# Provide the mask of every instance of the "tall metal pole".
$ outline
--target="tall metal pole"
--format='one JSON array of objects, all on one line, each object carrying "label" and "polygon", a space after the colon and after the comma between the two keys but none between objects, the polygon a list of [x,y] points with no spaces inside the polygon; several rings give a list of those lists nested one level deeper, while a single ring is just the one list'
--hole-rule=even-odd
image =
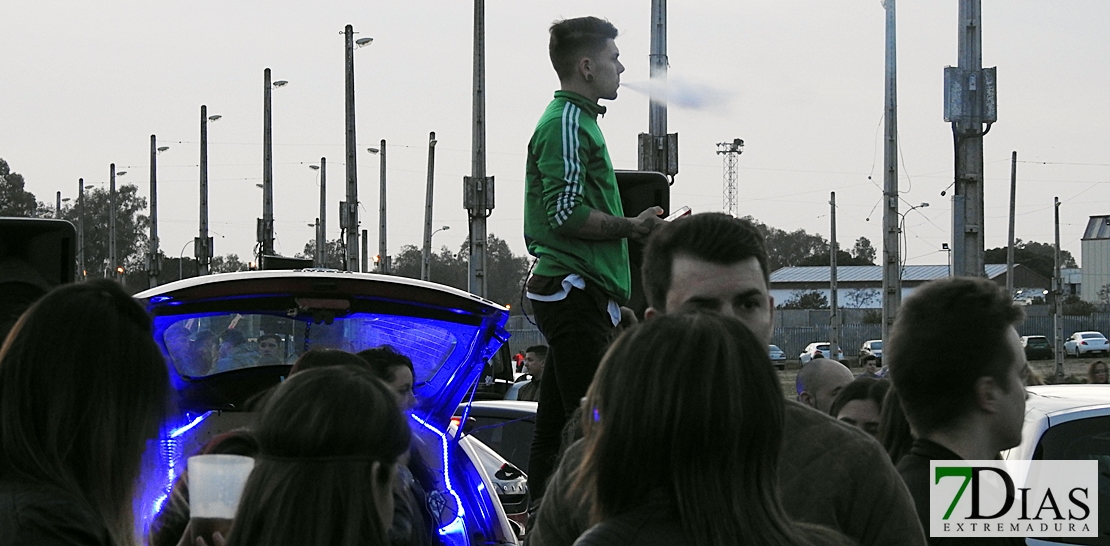
[{"label": "tall metal pole", "polygon": [[78,261],[77,265],[78,269],[76,278],[78,282],[82,282],[86,280],[85,249],[84,234],[85,207],[84,198],[85,191],[83,178],[79,178],[78,197],[78,230],[77,257]]},{"label": "tall metal pole", "polygon": [[473,82],[474,86],[472,109],[472,174],[464,183],[464,205],[468,210],[470,229],[469,239],[470,255],[468,287],[470,292],[482,297],[487,295],[487,280],[486,276],[487,256],[487,219],[493,208],[493,198],[494,190],[493,177],[486,177],[485,136],[484,33],[484,0],[474,0]]},{"label": "tall metal pole", "polygon": [[369,271],[368,260],[368,237],[367,230],[363,229],[362,232],[362,238],[361,242],[362,246],[361,257],[361,267],[360,271],[365,273]]},{"label": "tall metal pole", "polygon": [[1063,362],[1065,357],[1063,343],[1063,287],[1061,274],[1060,227],[1059,207],[1060,203],[1058,197],[1054,197],[1054,216],[1055,232],[1054,255],[1054,277],[1053,282],[1054,304],[1054,323],[1055,368],[1057,383],[1061,383],[1064,378],[1064,371]]},{"label": "tall metal pole", "polygon": [[433,201],[434,169],[435,146],[437,142],[435,138],[435,132],[429,132],[426,196],[424,219],[424,233],[422,250],[421,277],[422,280],[429,280],[430,266]]},{"label": "tall metal pole", "polygon": [[1013,278],[1014,262],[1016,199],[1016,183],[1017,151],[1012,151],[1011,177],[1009,219],[1009,231],[1007,253],[1007,282],[1006,289],[1011,298],[1014,294],[1014,282]]},{"label": "tall metal pole", "polygon": [[321,157],[319,172],[319,184],[320,188],[319,205],[319,216],[317,220],[316,249],[316,267],[325,267],[324,261],[325,259],[325,250],[327,245],[326,232],[326,157]]},{"label": "tall metal pole", "polygon": [[273,244],[274,240],[273,225],[273,184],[272,161],[272,121],[271,98],[272,91],[271,78],[271,69],[267,67],[264,71],[264,93],[263,178],[263,218],[258,230],[259,264],[263,255],[274,255]]},{"label": "tall metal pole", "polygon": [[354,52],[353,29],[352,25],[346,25],[344,30],[345,40],[346,94],[345,106],[346,138],[346,224],[347,228],[346,237],[346,257],[345,269],[349,271],[358,271],[359,265],[358,230],[359,225],[358,218],[357,171],[355,128],[355,88],[353,56]]},{"label": "tall metal pole", "polygon": [[150,140],[150,235],[147,272],[149,287],[159,286],[157,278],[161,269],[161,256],[159,252],[158,223],[157,180],[157,144],[156,135],[151,134]]},{"label": "tall metal pole", "polygon": [[836,231],[836,205],[835,192],[830,192],[831,223],[830,230],[830,343],[830,358],[835,360],[840,353],[839,336],[839,329],[840,319],[838,309],[838,274],[837,255],[839,248]]},{"label": "tall metal pole", "polygon": [[[655,85],[666,85],[668,64],[667,49],[667,0],[652,0],[651,9],[651,17],[649,67],[649,76]],[[654,137],[665,137],[667,133],[667,103],[663,100],[649,100],[649,133]]]},{"label": "tall metal pole", "polygon": [[56,192],[56,198],[55,219],[61,219],[62,195],[60,190]]},{"label": "tall metal pole", "polygon": [[117,218],[116,195],[116,172],[115,165],[113,162],[110,166],[109,209],[109,249],[108,264],[109,270],[107,278],[118,279],[117,272],[116,223]]},{"label": "tall metal pole", "polygon": [[899,231],[899,192],[897,174],[898,169],[897,154],[897,128],[896,23],[895,0],[885,0],[886,18],[886,47],[885,60],[886,72],[884,125],[885,129],[884,164],[883,265],[882,332],[883,339],[887,340],[901,301],[901,277]]},{"label": "tall metal pole", "polygon": [[984,207],[983,170],[983,123],[993,121],[993,115],[985,118],[984,109],[988,98],[993,102],[992,81],[988,81],[988,73],[982,70],[980,0],[959,0],[959,67],[946,69],[946,116],[952,123],[955,152],[953,210],[953,274],[960,276],[985,276],[983,224]]},{"label": "tall metal pole", "polygon": [[380,189],[379,206],[379,234],[378,251],[379,261],[377,266],[380,273],[389,273],[389,263],[387,259],[387,207],[386,150],[386,139],[380,141],[379,157],[380,163],[380,170],[379,183]]},{"label": "tall metal pole", "polygon": [[207,124],[208,119],[206,105],[202,105],[201,110],[199,182],[200,189],[199,202],[199,230],[198,237],[194,243],[194,251],[197,262],[197,275],[209,275],[209,267],[212,249],[211,244],[211,239],[208,234],[208,201]]}]

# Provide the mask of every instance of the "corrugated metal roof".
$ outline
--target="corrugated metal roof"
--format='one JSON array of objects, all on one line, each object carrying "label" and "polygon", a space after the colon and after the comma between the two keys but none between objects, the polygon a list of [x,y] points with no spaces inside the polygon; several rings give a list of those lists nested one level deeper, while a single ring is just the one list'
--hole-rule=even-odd
[{"label": "corrugated metal roof", "polygon": [[[782,283],[830,283],[830,268],[826,266],[798,266],[781,268],[771,273],[770,280],[771,284]],[[837,266],[838,282],[882,282],[882,266]],[[949,277],[949,270],[947,265],[907,265],[903,270],[902,281],[927,281]],[[988,277],[992,279],[1005,274],[1007,266],[1003,264],[988,264],[984,267]]]},{"label": "corrugated metal roof", "polygon": [[1089,221],[1084,233],[1082,240],[1110,239],[1110,216],[1093,216],[1089,217]]}]

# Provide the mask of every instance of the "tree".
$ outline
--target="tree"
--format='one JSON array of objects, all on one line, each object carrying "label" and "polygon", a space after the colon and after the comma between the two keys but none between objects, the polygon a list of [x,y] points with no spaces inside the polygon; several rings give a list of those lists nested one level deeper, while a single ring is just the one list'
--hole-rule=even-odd
[{"label": "tree", "polygon": [[[148,207],[146,199],[139,196],[137,186],[126,184],[118,187],[116,194],[116,255],[118,263],[128,271],[145,269],[147,246],[148,217],[140,213]],[[109,247],[109,228],[110,192],[102,187],[84,193],[84,223],[85,263],[88,278],[103,278],[108,267]],[[80,225],[81,210],[79,206],[67,202],[62,208],[61,216],[76,226]]]},{"label": "tree", "polygon": [[249,265],[241,261],[237,254],[232,253],[225,256],[216,256],[212,258],[210,268],[212,273],[223,273],[243,271],[249,270]]},{"label": "tree", "polygon": [[[318,264],[318,268],[343,269],[343,258],[345,254],[345,242],[341,239],[336,239],[331,241],[326,242],[322,264]],[[305,259],[315,259],[316,240],[312,239],[306,243],[303,253],[298,253],[293,257]]]},{"label": "tree", "polygon": [[[517,256],[512,253],[506,242],[490,233],[487,240],[487,299],[503,305],[510,304],[514,312],[518,310],[522,290],[529,268],[529,259],[525,256]],[[442,247],[439,254],[432,253],[429,280],[464,290],[468,290],[469,268],[469,243],[462,243],[458,254],[452,254],[447,247]],[[413,245],[404,245],[400,254],[393,261],[393,274],[411,278],[420,278],[422,256],[421,249]]]},{"label": "tree", "polygon": [[25,190],[25,182],[22,175],[12,172],[7,162],[0,158],[0,216],[23,217],[34,217],[38,211],[38,204],[34,195]]},{"label": "tree", "polygon": [[[1054,276],[1055,260],[1055,248],[1053,244],[1041,243],[1032,241],[1026,242],[1016,238],[1014,248],[1014,258],[1015,264],[1020,264],[1050,279]],[[985,250],[985,263],[992,264],[1007,264],[1007,246]],[[1069,251],[1061,250],[1062,268],[1076,268],[1077,264]]]},{"label": "tree", "polygon": [[793,232],[787,232],[764,224],[750,216],[743,218],[750,221],[762,232],[767,245],[768,255],[768,264],[771,271],[784,267],[801,265],[803,260],[814,255],[824,253],[826,257],[825,263],[828,263],[829,243],[819,234],[809,234],[804,230],[800,229]]},{"label": "tree", "polygon": [[872,289],[854,289],[847,291],[846,298],[847,307],[859,309],[866,307],[871,307],[880,300],[879,293]]},{"label": "tree", "polygon": [[794,291],[787,301],[778,306],[781,309],[828,309],[829,305],[828,298],[822,293],[815,291],[810,291],[806,292],[800,291]]},{"label": "tree", "polygon": [[877,251],[872,245],[871,241],[867,238],[861,236],[855,243],[852,253],[857,260],[864,260],[867,265],[874,265],[874,261],[877,255]]}]

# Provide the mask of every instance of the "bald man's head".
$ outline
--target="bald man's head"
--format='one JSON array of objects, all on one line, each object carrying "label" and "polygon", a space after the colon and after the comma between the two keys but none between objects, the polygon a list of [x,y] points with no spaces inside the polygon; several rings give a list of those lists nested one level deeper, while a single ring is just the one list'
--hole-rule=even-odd
[{"label": "bald man's head", "polygon": [[815,359],[803,365],[796,378],[797,400],[827,414],[833,401],[841,389],[855,378],[852,373],[845,365],[831,359]]}]

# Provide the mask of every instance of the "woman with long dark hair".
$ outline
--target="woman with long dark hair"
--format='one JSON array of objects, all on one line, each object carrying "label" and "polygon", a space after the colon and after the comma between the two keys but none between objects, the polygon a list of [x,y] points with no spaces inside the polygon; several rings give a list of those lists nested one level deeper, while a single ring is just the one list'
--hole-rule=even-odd
[{"label": "woman with long dark hair", "polygon": [[228,540],[227,546],[303,546],[374,546],[387,544],[386,532],[392,520],[392,491],[397,460],[409,447],[410,433],[392,392],[366,368],[354,366],[334,366],[302,371],[292,375],[278,387],[266,404],[255,432],[260,451],[241,498]]},{"label": "woman with long dark hair", "polygon": [[592,527],[575,543],[581,545],[658,544],[718,546],[741,544],[780,545],[847,544],[848,539],[826,528],[792,521],[783,509],[778,488],[778,463],[784,423],[784,402],[776,372],[763,345],[737,319],[707,312],[657,317],[625,332],[606,353],[587,394],[583,415],[586,442],[575,488],[593,502]]},{"label": "woman with long dark hair", "polygon": [[116,283],[105,280],[62,286],[43,297],[20,318],[0,349],[0,544],[67,544],[127,546],[136,543],[132,505],[147,441],[157,436],[166,411],[170,388],[164,360],[152,337],[151,322],[144,310]]}]

